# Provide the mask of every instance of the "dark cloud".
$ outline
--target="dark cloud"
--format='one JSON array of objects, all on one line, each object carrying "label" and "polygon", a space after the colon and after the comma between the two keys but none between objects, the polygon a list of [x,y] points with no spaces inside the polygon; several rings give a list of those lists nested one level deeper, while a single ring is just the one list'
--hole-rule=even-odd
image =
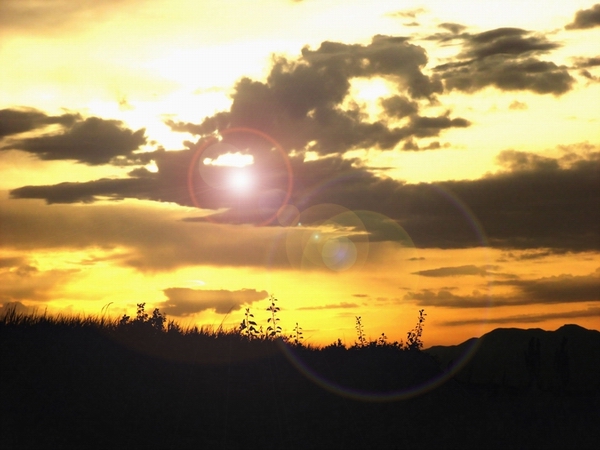
[{"label": "dark cloud", "polygon": [[41,113],[33,112],[25,115],[18,111],[6,110],[10,120],[6,130],[14,132],[25,127],[42,127],[49,123],[59,123],[63,128],[60,133],[33,137],[10,140],[0,147],[0,151],[13,149],[25,151],[33,154],[44,160],[71,160],[92,165],[107,164],[115,157],[133,157],[133,152],[146,142],[144,129],[133,131],[125,127],[122,122],[115,120],[106,120],[96,117],[92,117],[82,120],[79,116],[67,115],[58,117],[46,116]]},{"label": "dark cloud", "polygon": [[592,82],[600,82],[600,77],[594,75],[586,69],[600,66],[600,56],[595,57],[577,57],[573,58],[574,62],[574,68],[580,69],[579,74]]},{"label": "dark cloud", "polygon": [[[536,93],[560,95],[570,90],[575,80],[570,75],[566,66],[557,66],[554,62],[538,60],[538,55],[557,49],[560,45],[544,37],[519,28],[499,28],[476,34],[462,33],[460,37],[464,47],[457,57],[457,61],[437,66],[434,70],[444,81],[445,87],[449,90],[458,90],[468,92],[474,92],[489,86],[508,91],[517,90],[528,90]],[[437,40],[447,39],[443,35],[431,37]]]},{"label": "dark cloud", "polygon": [[[493,324],[503,324],[526,323],[537,323],[557,319],[565,320],[595,317],[600,317],[600,307],[590,307],[583,310],[577,310],[566,312],[562,312],[538,314],[530,314],[516,315],[497,318],[486,318],[484,323]],[[457,326],[482,324],[482,319],[465,319],[461,320],[443,321],[439,323],[442,326]]]},{"label": "dark cloud", "polygon": [[163,291],[168,299],[168,300],[156,306],[165,314],[179,316],[187,316],[207,310],[213,310],[219,314],[226,314],[232,311],[236,311],[240,309],[242,305],[248,305],[256,301],[262,300],[270,296],[266,291],[257,291],[254,289],[243,289],[235,291],[223,290],[204,290],[185,288],[168,288]]},{"label": "dark cloud", "polygon": [[544,53],[559,48],[559,44],[549,41],[543,36],[531,35],[531,32],[517,28],[500,28],[470,35],[465,39],[464,48],[461,57],[467,59],[472,59],[481,60],[488,57],[498,55],[513,57],[524,55]]},{"label": "dark cloud", "polygon": [[438,25],[439,27],[447,30],[454,34],[458,34],[467,28],[466,26],[460,24],[454,23],[449,23],[445,22],[447,23],[442,23]]},{"label": "dark cloud", "polygon": [[532,251],[528,251],[513,253],[515,252],[509,252],[503,255],[498,261],[500,262],[504,262],[512,260],[520,261],[533,260],[543,259],[549,256],[559,255],[563,255],[567,253],[567,251],[563,249],[544,249],[546,250]]},{"label": "dark cloud", "polygon": [[315,310],[338,309],[343,309],[356,308],[360,305],[354,303],[342,302],[341,303],[335,304],[328,304],[320,306],[302,307],[296,309],[298,310]]},{"label": "dark cloud", "polygon": [[580,29],[587,29],[595,27],[600,26],[600,4],[596,4],[589,9],[578,10],[573,21],[573,22],[564,27],[569,30]]},{"label": "dark cloud", "polygon": [[383,99],[382,98],[380,102],[386,113],[388,115],[392,117],[401,118],[412,115],[417,113],[418,109],[418,104],[404,96],[397,95],[395,96]]},{"label": "dark cloud", "polygon": [[393,12],[394,13],[389,13],[386,15],[393,17],[397,17],[414,19],[419,15],[423,14],[427,12],[427,10],[423,8],[411,8],[413,9],[409,9]]},{"label": "dark cloud", "polygon": [[144,177],[137,177],[128,179],[103,179],[87,182],[66,182],[54,185],[27,186],[15,189],[11,191],[11,198],[44,199],[48,204],[61,203],[74,203],[78,202],[87,203],[91,203],[97,201],[101,198],[109,198],[113,200],[118,200],[130,197],[134,197],[140,199],[160,199],[149,197],[150,193],[156,190],[156,184]]},{"label": "dark cloud", "polygon": [[496,158],[496,163],[512,172],[525,171],[553,171],[559,169],[560,165],[557,159],[519,151],[511,150],[504,150]]},{"label": "dark cloud", "polygon": [[574,62],[574,67],[577,68],[586,68],[600,66],[600,56],[595,56],[597,57],[577,57],[573,58]]},{"label": "dark cloud", "polygon": [[[390,218],[390,224],[375,221],[369,225],[370,240],[387,240],[390,231],[395,237],[394,225],[401,225],[418,247],[461,248],[484,245],[507,249],[551,249],[555,251],[580,251],[600,249],[600,212],[597,206],[597,194],[600,190],[600,151],[563,149],[564,157],[554,159],[517,151],[504,151],[497,157],[503,171],[477,180],[451,181],[434,184],[408,184],[375,175],[358,160],[334,156],[305,162],[300,156],[289,159],[293,176],[293,188],[289,202],[302,211],[317,204],[336,204],[355,211],[361,210],[374,211]],[[193,151],[188,150],[177,152],[156,152],[152,155],[159,169],[158,173],[135,172],[136,176],[128,179],[100,180],[83,183],[64,183],[52,186],[27,186],[10,191],[13,198],[41,198],[53,203],[94,201],[100,197],[145,199],[173,202],[191,207],[187,178]],[[195,178],[193,184],[199,204],[204,210],[223,211],[215,220],[234,223],[262,223],[276,212],[282,201],[288,173],[275,152],[267,152],[266,156],[256,158],[253,168],[263,179],[264,187],[249,195],[242,197],[225,189],[215,189]],[[225,176],[231,167],[219,175]]]},{"label": "dark cloud", "polygon": [[592,82],[600,82],[600,77],[592,75],[588,70],[582,70],[578,73],[582,76],[586,78]]},{"label": "dark cloud", "polygon": [[588,302],[600,302],[600,268],[593,273],[585,276],[564,275],[530,280],[519,280],[499,281],[495,284],[512,286],[517,290],[515,294],[508,296],[493,296],[475,291],[472,295],[457,295],[445,290],[434,291],[427,289],[417,292],[406,293],[405,300],[415,301],[420,306],[434,306],[450,308],[483,308],[540,304],[554,304]]},{"label": "dark cloud", "polygon": [[[418,114],[418,99],[434,101],[436,94],[442,93],[443,87],[438,78],[426,76],[422,70],[428,61],[424,48],[408,43],[407,38],[378,35],[367,45],[324,42],[315,50],[305,47],[297,60],[276,57],[265,83],[243,78],[235,86],[230,111],[220,112],[198,124],[166,121],[173,130],[205,135],[230,127],[251,127],[270,134],[289,151],[310,149],[321,154],[343,153],[356,148],[370,148],[391,149],[403,140],[437,135],[446,128],[468,126],[469,122],[462,118],[451,118],[447,115],[439,117],[424,117]],[[381,101],[385,114],[379,121],[370,122],[361,107],[349,98],[352,79],[382,77],[396,84],[399,94]],[[402,117],[410,117],[409,123],[401,126],[393,122]]]},{"label": "dark cloud", "polygon": [[527,58],[520,60],[509,60],[502,56],[498,56],[458,64],[450,63],[436,68],[445,82],[445,86],[450,90],[458,90],[468,92],[475,92],[488,86],[492,86],[505,91],[528,90],[540,94],[551,94],[558,95],[563,94],[570,90],[575,80],[569,73],[566,66],[557,66],[554,62],[542,61],[535,58]]},{"label": "dark cloud", "polygon": [[60,116],[49,116],[37,110],[30,108],[22,108],[20,109],[6,109],[0,110],[0,138],[11,135],[44,128],[49,125],[56,124],[64,126],[72,126],[76,121],[81,120],[80,114],[64,114]]},{"label": "dark cloud", "polygon": [[490,274],[490,270],[498,269],[498,266],[486,265],[487,266],[463,265],[464,266],[449,267],[445,267],[434,269],[418,271],[413,273],[414,274],[429,277],[452,277],[469,275],[482,276],[486,276]]},{"label": "dark cloud", "polygon": [[523,296],[533,302],[548,303],[576,302],[589,301],[600,301],[600,268],[593,274],[586,276],[579,276],[565,275],[543,278],[536,280],[520,280],[498,281],[495,284],[513,286],[519,290]]},{"label": "dark cloud", "polygon": [[404,297],[404,301],[413,301],[420,306],[432,306],[450,308],[486,308],[494,306],[501,306],[494,302],[491,296],[477,292],[471,295],[458,295],[454,294],[447,289],[442,289],[436,292],[429,289],[425,289],[418,292],[408,292]]}]

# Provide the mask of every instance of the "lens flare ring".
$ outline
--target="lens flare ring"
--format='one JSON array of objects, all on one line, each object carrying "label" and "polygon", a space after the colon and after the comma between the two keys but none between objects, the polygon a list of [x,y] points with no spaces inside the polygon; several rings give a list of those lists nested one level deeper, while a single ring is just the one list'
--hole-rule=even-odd
[{"label": "lens flare ring", "polygon": [[[425,380],[403,388],[392,389],[388,391],[359,389],[348,386],[335,381],[308,363],[309,359],[303,357],[302,351],[282,341],[280,343],[281,350],[293,366],[307,378],[322,388],[337,395],[364,402],[386,402],[401,401],[421,395],[439,387],[456,375],[471,359],[479,347],[479,340],[474,340],[465,346],[463,353],[453,363],[450,367],[442,368],[439,372]],[[329,211],[329,219],[345,213],[349,218],[353,214],[364,225],[374,220],[384,224],[382,214],[365,211],[352,211],[339,205],[329,204],[327,205],[315,205],[302,212],[291,205],[280,213],[282,225],[290,231],[297,227],[306,228],[304,240],[290,243],[288,235],[287,239],[288,253],[291,244],[297,246],[303,260],[309,259],[312,263],[320,258],[325,262],[324,267],[338,272],[336,254],[343,258],[346,243],[344,239],[337,241],[333,238],[325,239],[322,230],[310,229],[311,219],[310,208],[321,208],[320,214],[327,212],[323,208]],[[452,192],[439,185],[433,185],[434,191],[452,205],[462,216],[481,247],[487,248],[487,238],[482,226],[469,207]],[[412,240],[406,231],[390,218],[390,223],[395,223],[399,228],[398,233],[406,235],[397,238],[402,246],[411,244]],[[337,179],[322,182],[318,188],[310,190],[308,197],[314,198],[319,191],[335,183]],[[302,243],[315,249],[320,249],[313,254],[306,250]],[[481,319],[481,327],[485,326],[487,315]],[[276,241],[286,240],[285,234],[281,234]],[[488,282],[488,294],[491,305],[490,283]],[[274,242],[270,252],[274,252],[277,245]],[[333,239],[328,248],[322,245]],[[289,260],[293,267],[298,265]],[[369,243],[368,232],[365,241]],[[305,269],[301,263],[299,269]],[[328,257],[331,265],[326,263]],[[486,310],[489,315],[489,306]],[[347,175],[341,178],[346,179]]]},{"label": "lens flare ring", "polygon": [[[287,175],[287,183],[285,191],[281,190],[283,194],[281,202],[275,212],[256,225],[263,226],[269,224],[278,218],[279,211],[287,205],[292,195],[293,183],[293,172],[289,158],[281,145],[273,138],[262,131],[247,127],[236,127],[222,130],[219,131],[219,136],[224,137],[231,134],[240,133],[246,133],[254,135],[264,139],[270,143],[279,153],[283,161]],[[195,190],[194,184],[196,173],[196,168],[203,154],[209,146],[220,142],[218,135],[213,135],[205,139],[194,153],[192,157],[188,171],[187,182],[188,192],[193,205],[201,209],[203,207],[198,200]],[[206,220],[213,222],[218,222],[210,216],[206,216]]]}]

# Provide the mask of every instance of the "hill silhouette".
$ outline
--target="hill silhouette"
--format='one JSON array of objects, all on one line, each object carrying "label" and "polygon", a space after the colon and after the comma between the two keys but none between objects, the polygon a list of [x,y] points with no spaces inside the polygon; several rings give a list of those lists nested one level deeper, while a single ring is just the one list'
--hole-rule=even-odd
[{"label": "hill silhouette", "polygon": [[[468,352],[473,351],[472,357],[457,371],[455,378],[459,381],[484,385],[499,385],[522,389],[531,385],[531,366],[528,366],[528,355],[531,341],[536,345],[539,341],[539,382],[537,388],[551,390],[557,390],[563,387],[572,391],[587,391],[600,388],[600,331],[591,330],[572,324],[567,324],[554,331],[547,331],[540,329],[499,328],[485,334],[479,338],[473,338],[454,346],[433,346],[425,351],[435,357],[443,368],[448,369],[456,362],[461,360]],[[563,377],[567,376],[568,380],[561,379],[561,372]],[[559,357],[562,347],[564,352]]]}]

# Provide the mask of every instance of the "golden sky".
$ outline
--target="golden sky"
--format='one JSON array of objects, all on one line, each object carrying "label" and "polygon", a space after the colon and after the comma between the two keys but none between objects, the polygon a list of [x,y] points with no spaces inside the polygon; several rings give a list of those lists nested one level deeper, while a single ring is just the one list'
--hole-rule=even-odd
[{"label": "golden sky", "polygon": [[356,341],[355,318],[359,315],[369,338],[404,339],[423,308],[428,313],[423,338],[426,346],[455,344],[499,327],[556,329],[567,322],[600,329],[600,297],[600,122],[600,4],[583,1],[524,2],[520,1],[392,1],[180,0],[36,1],[6,0],[0,4],[0,302],[6,308],[74,314],[132,314],[140,301],[183,323],[233,327],[241,322],[246,307],[266,329],[268,296],[279,299],[282,329],[289,334],[298,322],[308,343],[328,344],[340,337],[348,346]]}]

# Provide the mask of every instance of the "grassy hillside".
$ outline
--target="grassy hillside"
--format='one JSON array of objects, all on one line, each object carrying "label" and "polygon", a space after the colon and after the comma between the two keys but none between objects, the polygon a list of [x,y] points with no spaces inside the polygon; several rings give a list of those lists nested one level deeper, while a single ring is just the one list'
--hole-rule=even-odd
[{"label": "grassy hillside", "polygon": [[159,315],[146,316],[141,320],[117,320],[35,317],[12,314],[0,320],[0,384],[3,390],[0,405],[0,430],[3,448],[390,448],[420,447],[503,448],[510,447],[593,448],[600,436],[596,422],[600,404],[597,390],[580,396],[567,393],[506,393],[453,380],[424,352],[394,344],[372,343],[347,349],[337,344],[317,349],[275,336],[253,336],[242,331],[183,329]]}]

